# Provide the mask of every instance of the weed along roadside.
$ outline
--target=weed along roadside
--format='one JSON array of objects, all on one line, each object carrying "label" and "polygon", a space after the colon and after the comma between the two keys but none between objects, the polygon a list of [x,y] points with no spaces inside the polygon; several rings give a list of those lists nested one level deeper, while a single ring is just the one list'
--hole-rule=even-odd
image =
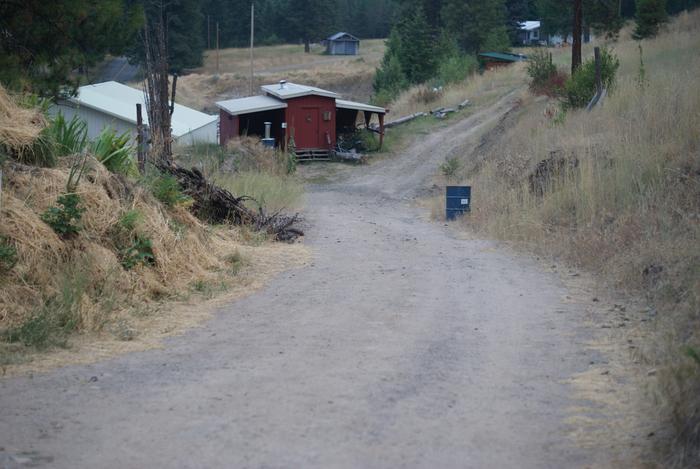
[{"label": "weed along roadside", "polygon": [[[4,375],[49,368],[58,364],[98,360],[117,353],[158,346],[160,338],[183,331],[209,317],[207,302],[213,297],[236,298],[260,287],[264,279],[282,270],[307,262],[306,249],[301,245],[279,245],[264,228],[209,224],[192,214],[192,205],[203,203],[184,191],[177,177],[151,168],[140,175],[136,169],[130,139],[106,130],[90,143],[86,137],[85,124],[75,118],[69,122],[60,114],[54,118],[46,117],[41,108],[21,107],[1,88],[0,101],[4,118],[3,151],[12,158],[4,158],[0,234],[0,330],[0,359]],[[247,204],[256,212],[268,199],[274,212],[297,205],[304,190],[295,178],[258,165],[254,160],[263,150],[255,145],[238,166],[246,165],[246,173],[229,179],[212,166],[210,175],[235,191],[249,188],[246,181],[253,180],[257,191]],[[204,162],[210,158],[207,147],[184,148],[182,158]]]}]

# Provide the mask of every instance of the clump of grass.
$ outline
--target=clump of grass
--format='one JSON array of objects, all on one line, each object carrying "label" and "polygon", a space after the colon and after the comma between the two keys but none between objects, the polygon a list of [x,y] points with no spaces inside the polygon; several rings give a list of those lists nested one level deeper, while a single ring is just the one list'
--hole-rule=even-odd
[{"label": "clump of grass", "polygon": [[67,346],[67,336],[81,325],[81,313],[83,297],[87,292],[90,281],[87,270],[81,264],[68,264],[60,273],[57,293],[47,299],[21,324],[3,332],[2,337],[6,342],[15,343],[20,343],[28,347],[43,349],[52,346]]},{"label": "clump of grass", "polygon": [[16,248],[12,245],[6,237],[0,235],[0,272],[6,272],[12,269],[16,265],[17,261],[17,252]]},{"label": "clump of grass", "polygon": [[447,158],[440,166],[440,170],[445,177],[449,179],[454,178],[457,174],[460,168],[461,168],[461,164],[458,158],[453,156]]},{"label": "clump of grass", "polygon": [[177,205],[185,205],[191,202],[191,198],[184,194],[176,178],[172,175],[168,174],[154,173],[147,177],[145,180],[155,198],[168,207],[173,207]]},{"label": "clump of grass", "polygon": [[67,156],[83,152],[87,144],[87,125],[83,120],[75,116],[69,121],[66,120],[62,113],[59,112],[52,120],[47,128],[47,131],[55,143],[55,150],[56,156]]},{"label": "clump of grass", "polygon": [[285,209],[292,209],[298,207],[304,192],[303,184],[296,176],[278,175],[253,171],[244,171],[239,173],[229,174],[217,174],[214,179],[216,184],[230,191],[235,194],[251,196],[254,200],[246,202],[250,208],[256,209],[260,206],[265,207],[268,212],[274,212]]}]

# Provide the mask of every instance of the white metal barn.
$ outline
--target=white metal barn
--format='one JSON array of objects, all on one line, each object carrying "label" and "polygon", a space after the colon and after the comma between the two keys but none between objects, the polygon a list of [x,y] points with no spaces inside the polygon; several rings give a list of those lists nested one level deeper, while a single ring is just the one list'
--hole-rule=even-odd
[{"label": "white metal barn", "polygon": [[[87,123],[88,135],[90,139],[96,138],[105,127],[112,127],[117,133],[130,132],[136,139],[136,104],[141,103],[144,125],[148,125],[148,117],[146,112],[144,92],[113,81],[79,87],[77,96],[60,101],[54,108],[52,112],[61,112],[69,121],[75,114]],[[197,143],[217,143],[218,123],[218,116],[206,114],[176,103],[172,117],[172,134],[176,143],[186,145]]]}]

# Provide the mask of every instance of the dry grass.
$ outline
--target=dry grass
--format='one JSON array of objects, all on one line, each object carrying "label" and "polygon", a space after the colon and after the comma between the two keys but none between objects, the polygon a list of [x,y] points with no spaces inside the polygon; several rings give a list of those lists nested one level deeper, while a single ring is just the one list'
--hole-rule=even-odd
[{"label": "dry grass", "polygon": [[647,83],[639,86],[639,50],[636,42],[623,39],[613,47],[621,62],[618,90],[590,114],[583,111],[571,112],[558,122],[556,103],[529,98],[524,101],[519,120],[496,137],[478,164],[466,164],[462,181],[473,186],[476,204],[468,224],[499,238],[518,242],[539,252],[567,259],[571,263],[602,274],[622,288],[643,293],[659,312],[654,338],[648,339],[640,357],[659,372],[654,392],[661,418],[674,424],[675,433],[666,464],[691,465],[700,458],[700,418],[696,412],[700,403],[700,366],[684,353],[685,346],[700,349],[700,138],[700,87],[697,80],[700,75],[700,12],[677,17],[659,38],[642,42]]},{"label": "dry grass", "polygon": [[[260,47],[255,49],[255,74],[254,93],[258,92],[260,85],[274,83],[282,79],[332,90],[340,93],[348,99],[367,101],[372,93],[372,82],[375,70],[381,60],[384,50],[384,40],[364,40],[361,45],[360,54],[356,56],[329,56],[323,54],[323,48],[315,46],[309,54],[303,53],[303,45],[285,45]],[[219,51],[219,74],[216,73],[215,51],[209,51],[205,54],[204,65],[178,80],[178,100],[186,105],[211,112],[215,111],[214,101],[249,95],[249,50],[245,48],[232,48]]]},{"label": "dry grass", "polygon": [[525,81],[525,68],[523,64],[515,64],[509,67],[472,75],[462,82],[446,86],[441,92],[433,93],[424,85],[415,86],[405,91],[388,106],[390,110],[389,121],[419,112],[425,112],[441,107],[455,107],[468,98],[473,106],[482,106],[503,95],[505,90],[515,89]]},{"label": "dry grass", "polygon": [[[59,354],[71,362],[81,362],[124,350],[132,350],[154,345],[156,336],[181,331],[205,317],[198,308],[179,309],[179,314],[159,314],[175,301],[183,301],[192,295],[209,298],[233,289],[238,296],[260,285],[263,278],[297,263],[307,254],[289,247],[290,261],[280,261],[280,249],[271,249],[260,236],[254,240],[257,247],[247,247],[251,234],[232,227],[213,227],[202,224],[182,205],[167,207],[154,198],[147,188],[110,172],[94,158],[89,156],[85,173],[75,190],[84,209],[77,236],[61,238],[40,216],[64,194],[73,158],[60,158],[55,168],[39,168],[10,161],[1,163],[3,181],[0,210],[0,240],[17,254],[10,267],[4,266],[0,276],[0,370],[11,373],[18,361],[34,359],[41,363],[66,363],[48,358],[56,352],[55,346],[87,343],[90,357],[81,356],[80,350]],[[31,146],[43,125],[34,134],[16,132],[21,138],[3,138],[0,142],[15,153],[24,146]],[[154,261],[126,263],[127,255],[137,242],[146,242]],[[5,108],[21,117],[34,115],[9,103]],[[94,345],[114,341],[140,342],[128,347]],[[35,351],[46,348],[53,352],[36,355]],[[242,281],[253,271],[254,282]],[[92,354],[97,347],[102,352]],[[150,337],[141,342],[140,336]]]},{"label": "dry grass", "polygon": [[0,86],[0,141],[4,145],[10,148],[17,154],[21,154],[29,148],[36,140],[46,124],[44,117],[37,109],[28,109],[18,106],[14,99],[10,97],[2,86]]}]

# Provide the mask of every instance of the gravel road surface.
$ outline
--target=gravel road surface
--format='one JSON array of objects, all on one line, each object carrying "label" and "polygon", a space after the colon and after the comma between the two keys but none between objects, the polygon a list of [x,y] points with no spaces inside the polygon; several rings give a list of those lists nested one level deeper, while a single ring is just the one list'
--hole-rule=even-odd
[{"label": "gravel road surface", "polygon": [[305,214],[310,224],[306,241],[315,252],[312,265],[280,274],[263,290],[227,306],[202,327],[168,340],[163,349],[130,354],[89,366],[68,366],[43,375],[0,380],[0,467],[47,466],[61,468],[183,467],[300,468],[569,468],[592,465],[605,456],[580,449],[568,435],[573,429],[566,423],[574,409],[587,406],[574,400],[567,378],[589,366],[590,354],[583,345],[588,333],[558,276],[544,271],[535,260],[508,251],[487,240],[459,239],[447,225],[432,222],[411,202],[448,152],[476,142],[477,135],[514,105],[514,92],[491,107],[421,138],[407,154],[346,170],[334,182],[310,186]]}]

